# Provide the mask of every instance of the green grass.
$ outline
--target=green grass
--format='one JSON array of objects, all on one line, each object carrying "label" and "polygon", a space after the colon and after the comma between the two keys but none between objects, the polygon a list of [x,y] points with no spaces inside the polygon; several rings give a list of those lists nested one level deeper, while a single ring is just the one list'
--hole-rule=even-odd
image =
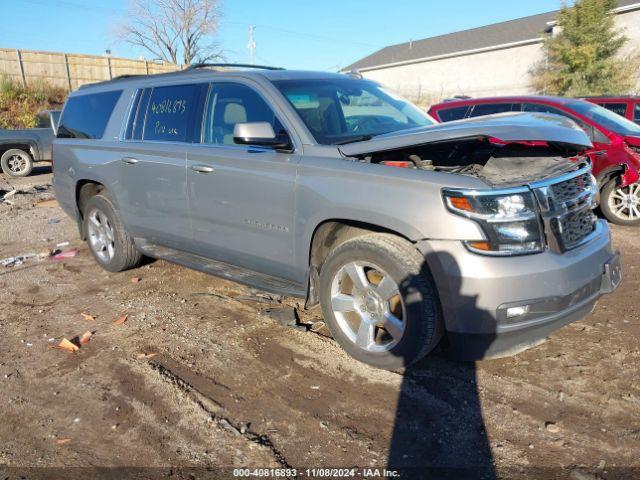
[{"label": "green grass", "polygon": [[42,110],[61,108],[68,93],[63,89],[55,87],[43,82],[31,84],[25,87],[3,75],[0,79],[0,129],[31,128],[35,127],[35,114]]}]

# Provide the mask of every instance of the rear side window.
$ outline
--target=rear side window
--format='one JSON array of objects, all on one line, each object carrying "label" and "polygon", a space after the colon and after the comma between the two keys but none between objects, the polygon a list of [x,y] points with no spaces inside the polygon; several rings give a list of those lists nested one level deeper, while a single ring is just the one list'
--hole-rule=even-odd
[{"label": "rear side window", "polygon": [[464,118],[469,108],[468,106],[461,106],[463,107],[445,108],[440,109],[436,112],[439,118],[442,122],[447,122],[462,119]]},{"label": "rear side window", "polygon": [[634,113],[634,121],[639,124],[640,124],[640,102],[639,104],[635,104]]},{"label": "rear side window", "polygon": [[601,103],[600,105],[605,108],[621,116],[625,117],[626,115],[626,111],[627,107],[625,103],[615,103],[611,102],[609,103]]},{"label": "rear side window", "polygon": [[122,93],[122,90],[91,94],[71,97],[67,102],[61,117],[57,135],[58,138],[100,139],[103,135],[110,117],[116,104]]},{"label": "rear side window", "polygon": [[475,117],[494,114],[506,112],[516,111],[520,111],[520,104],[504,103],[499,103],[497,104],[479,104],[474,106],[472,111],[469,117]]},{"label": "rear side window", "polygon": [[201,96],[209,85],[204,84],[180,85],[152,88],[147,106],[144,125],[143,140],[183,142],[191,141],[197,128],[197,119],[202,110]]}]

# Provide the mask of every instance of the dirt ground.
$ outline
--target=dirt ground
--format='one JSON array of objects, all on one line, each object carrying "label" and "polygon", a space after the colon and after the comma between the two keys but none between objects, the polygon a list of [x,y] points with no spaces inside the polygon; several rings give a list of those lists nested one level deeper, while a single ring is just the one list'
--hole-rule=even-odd
[{"label": "dirt ground", "polygon": [[[69,470],[51,470],[55,467],[121,467],[118,479],[136,472],[137,478],[181,477],[181,468],[194,468],[187,478],[229,478],[229,467],[295,468],[307,477],[306,468],[404,466],[412,469],[401,478],[423,478],[426,467],[435,467],[433,479],[458,467],[456,478],[546,478],[557,474],[578,480],[640,476],[640,316],[638,309],[640,246],[637,229],[613,227],[614,243],[621,252],[626,279],[617,292],[602,299],[592,315],[553,334],[547,343],[510,358],[472,363],[454,362],[438,352],[407,372],[379,371],[350,359],[322,329],[319,312],[298,312],[308,328],[285,326],[274,318],[279,311],[285,318],[296,305],[295,299],[281,299],[162,261],[151,262],[136,270],[115,274],[101,270],[79,238],[74,223],[57,207],[36,207],[36,202],[54,197],[46,166],[24,180],[0,178],[0,190],[7,181],[26,190],[9,199],[15,204],[0,203],[0,258],[32,252],[38,253],[66,240],[80,251],[75,258],[60,261],[28,259],[20,266],[0,267],[0,474],[4,478],[31,478],[43,473],[69,479]],[[53,348],[64,338],[70,339],[89,330],[94,334],[76,354]],[[126,321],[118,325],[113,322],[126,314]]]}]

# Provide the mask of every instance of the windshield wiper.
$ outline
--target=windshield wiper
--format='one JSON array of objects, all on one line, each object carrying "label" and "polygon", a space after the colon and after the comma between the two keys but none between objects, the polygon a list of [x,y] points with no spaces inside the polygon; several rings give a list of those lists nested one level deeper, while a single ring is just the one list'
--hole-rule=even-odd
[{"label": "windshield wiper", "polygon": [[369,140],[373,138],[373,135],[359,135],[361,136],[353,137],[349,139],[334,143],[334,145],[342,145],[359,142]]}]

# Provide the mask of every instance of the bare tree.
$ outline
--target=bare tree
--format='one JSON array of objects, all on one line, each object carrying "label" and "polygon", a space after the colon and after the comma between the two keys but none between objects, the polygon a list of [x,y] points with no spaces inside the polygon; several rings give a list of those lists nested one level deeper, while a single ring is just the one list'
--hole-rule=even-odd
[{"label": "bare tree", "polygon": [[127,19],[117,26],[116,36],[127,43],[144,48],[153,55],[155,59],[176,64],[183,63],[204,62],[222,58],[222,51],[214,39],[217,33],[219,19],[221,15],[221,0],[130,0],[131,8]]}]

